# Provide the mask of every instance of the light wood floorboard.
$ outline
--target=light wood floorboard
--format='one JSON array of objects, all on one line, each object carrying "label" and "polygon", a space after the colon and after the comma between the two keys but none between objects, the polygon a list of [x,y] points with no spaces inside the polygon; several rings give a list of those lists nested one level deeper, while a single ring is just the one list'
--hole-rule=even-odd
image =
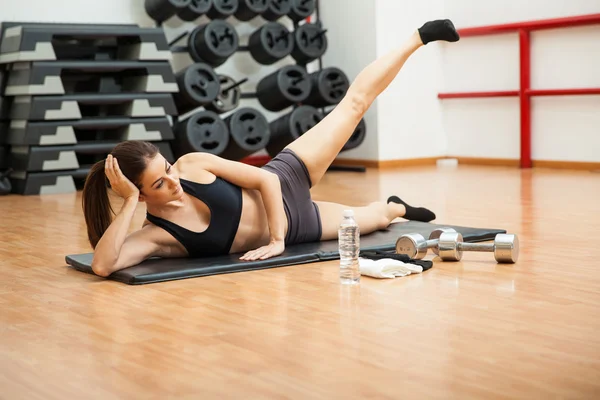
[{"label": "light wood floorboard", "polygon": [[[359,288],[340,287],[336,261],[191,279],[134,287],[74,271],[65,265],[66,254],[88,252],[79,194],[0,197],[0,399],[413,399],[599,398],[600,392],[600,174],[589,172],[466,166],[446,169],[430,166],[355,173],[330,172],[313,192],[315,199],[358,205],[397,194],[411,204],[428,206],[437,213],[439,223],[507,229],[521,238],[521,255],[517,265],[497,265],[489,253],[467,253],[459,263],[435,261],[434,267],[425,273],[387,281],[363,277]],[[145,213],[141,206],[135,218],[138,227]]]}]

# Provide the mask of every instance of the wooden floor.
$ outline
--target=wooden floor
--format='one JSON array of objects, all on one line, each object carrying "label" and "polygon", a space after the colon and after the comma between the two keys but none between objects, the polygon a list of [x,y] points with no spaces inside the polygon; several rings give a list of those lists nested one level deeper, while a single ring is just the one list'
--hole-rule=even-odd
[{"label": "wooden floor", "polygon": [[[461,263],[438,262],[426,273],[390,280],[364,278],[357,289],[339,285],[337,263],[330,262],[200,278],[133,287],[74,271],[64,264],[65,254],[88,252],[79,194],[0,198],[0,399],[426,399],[512,398],[527,399],[592,399],[600,395],[600,173],[462,166],[455,170],[420,167],[380,172],[370,169],[366,174],[331,172],[314,192],[315,199],[360,204],[398,194],[410,203],[430,206],[438,215],[437,223],[503,228],[520,236],[521,254],[517,265],[498,265],[489,253],[467,253]],[[135,221],[139,225],[144,211],[140,208]]]}]

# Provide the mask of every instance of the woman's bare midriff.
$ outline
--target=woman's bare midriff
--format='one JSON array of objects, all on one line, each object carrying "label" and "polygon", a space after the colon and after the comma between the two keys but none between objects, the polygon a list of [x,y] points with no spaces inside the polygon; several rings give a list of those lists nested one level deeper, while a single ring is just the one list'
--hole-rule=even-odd
[{"label": "woman's bare midriff", "polygon": [[[255,190],[249,190],[243,189],[243,202],[241,218],[238,228],[231,250],[234,253],[256,249],[269,243],[270,239],[270,233],[266,211],[260,192]],[[285,231],[287,234],[287,219],[285,225]]]},{"label": "woman's bare midriff", "polygon": [[[270,232],[266,210],[259,191],[242,189],[242,210],[240,220],[236,234],[229,253],[237,253],[252,250],[268,244],[270,240]],[[196,232],[205,231],[210,223],[210,211],[204,203],[188,194],[184,194],[190,201],[185,207],[166,213],[157,213],[159,217],[164,218],[186,229]],[[170,234],[158,227],[164,234],[164,243],[171,249],[170,253],[177,255],[183,255],[187,253],[186,249]],[[287,233],[288,226],[286,219],[284,232]],[[146,219],[145,224],[151,224]]]}]

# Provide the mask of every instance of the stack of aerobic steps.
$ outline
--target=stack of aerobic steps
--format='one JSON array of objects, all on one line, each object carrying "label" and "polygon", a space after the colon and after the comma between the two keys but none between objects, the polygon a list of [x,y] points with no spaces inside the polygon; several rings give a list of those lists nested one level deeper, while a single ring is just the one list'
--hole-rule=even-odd
[{"label": "stack of aerobic steps", "polygon": [[81,186],[92,164],[106,157],[115,145],[126,140],[143,140],[155,142],[168,160],[174,161],[169,142],[173,137],[170,116],[177,114],[172,95],[178,89],[170,62],[172,56],[162,28],[143,28],[133,25],[48,24],[12,22],[2,24],[0,32],[0,66],[4,71],[3,97],[0,101],[0,109],[4,106],[4,115],[0,114],[0,129],[4,117],[5,129],[0,134],[0,144],[8,154],[4,167],[14,170],[10,176],[13,192],[26,195],[75,192]]}]

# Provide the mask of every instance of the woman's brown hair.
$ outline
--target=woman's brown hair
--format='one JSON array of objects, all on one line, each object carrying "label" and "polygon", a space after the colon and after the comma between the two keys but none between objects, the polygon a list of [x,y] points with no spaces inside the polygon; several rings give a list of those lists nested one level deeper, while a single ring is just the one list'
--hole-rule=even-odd
[{"label": "woman's brown hair", "polygon": [[[87,176],[82,193],[82,203],[89,241],[94,249],[98,242],[111,223],[113,211],[108,195],[109,182],[105,173],[105,160],[101,160],[93,165]],[[159,152],[158,148],[151,143],[142,141],[125,141],[114,147],[110,154],[117,159],[119,167],[125,176],[141,190],[140,179],[147,165],[149,159],[154,158]]]}]

